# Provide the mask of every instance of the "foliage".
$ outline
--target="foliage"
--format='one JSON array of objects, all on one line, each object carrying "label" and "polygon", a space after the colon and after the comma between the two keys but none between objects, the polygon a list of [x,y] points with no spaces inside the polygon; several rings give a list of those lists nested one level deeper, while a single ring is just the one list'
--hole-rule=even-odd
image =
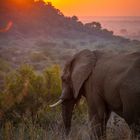
[{"label": "foliage", "polygon": [[53,67],[51,67],[49,68],[44,71],[45,82],[47,89],[46,87],[47,91],[46,90],[47,94],[51,95],[51,97],[56,94],[57,96],[59,94],[60,96],[61,90],[61,86],[60,73],[60,69],[58,65],[57,65]]},{"label": "foliage", "polygon": [[7,72],[10,70],[10,67],[8,62],[3,60],[3,59],[0,58],[0,71]]},{"label": "foliage", "polygon": [[43,54],[39,52],[34,52],[36,53],[32,53],[31,56],[31,61],[34,62],[39,62],[45,60],[46,58]]},{"label": "foliage", "polygon": [[27,65],[22,65],[19,69],[7,75],[5,82],[5,87],[3,93],[0,94],[0,112],[2,112],[4,117],[2,119],[14,120],[18,118],[20,118],[28,114],[30,116],[35,117],[38,111],[39,111],[50,102],[50,98],[53,99],[53,97],[58,97],[61,91],[61,84],[59,76],[60,74],[60,70],[59,66],[53,66],[46,69],[43,73],[44,74],[37,74],[31,66]]}]

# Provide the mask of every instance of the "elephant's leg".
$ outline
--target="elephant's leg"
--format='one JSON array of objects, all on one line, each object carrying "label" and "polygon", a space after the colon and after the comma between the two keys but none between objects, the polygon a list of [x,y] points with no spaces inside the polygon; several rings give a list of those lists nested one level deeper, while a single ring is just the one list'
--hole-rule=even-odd
[{"label": "elephant's leg", "polygon": [[134,137],[137,135],[137,132],[135,128],[136,128],[133,124],[134,119],[133,116],[134,115],[133,108],[129,106],[131,105],[127,103],[124,103],[123,106],[123,117],[131,129],[132,131],[131,136]]},{"label": "elephant's leg", "polygon": [[130,126],[133,122],[133,110],[129,108],[129,106],[125,104],[124,106],[123,104],[123,116],[125,120],[128,124]]},{"label": "elephant's leg", "polygon": [[140,116],[140,114],[139,114],[135,111],[135,110],[138,108],[132,105],[131,107],[128,105],[124,105],[123,110],[123,116],[125,120],[129,126],[132,130],[134,135],[137,136],[139,135],[140,137],[140,117],[139,117],[137,116],[138,114]]},{"label": "elephant's leg", "polygon": [[101,108],[101,110],[96,113],[97,114],[90,112],[89,113],[89,118],[91,130],[90,134],[91,132],[91,139],[96,139],[98,140],[104,137],[105,139],[106,135],[106,126],[109,116],[105,110],[102,110]]},{"label": "elephant's leg", "polygon": [[123,103],[123,117],[133,131],[134,135],[140,135],[140,130],[139,132],[140,128],[139,130],[140,126],[140,110],[139,112],[140,105],[139,98],[140,98],[139,94],[135,93],[136,92],[131,92],[131,90],[128,91],[130,92],[123,91],[122,101]]},{"label": "elephant's leg", "polygon": [[103,123],[99,118],[97,114],[92,117],[90,117],[90,134],[91,140],[96,139],[100,139],[103,135]]}]

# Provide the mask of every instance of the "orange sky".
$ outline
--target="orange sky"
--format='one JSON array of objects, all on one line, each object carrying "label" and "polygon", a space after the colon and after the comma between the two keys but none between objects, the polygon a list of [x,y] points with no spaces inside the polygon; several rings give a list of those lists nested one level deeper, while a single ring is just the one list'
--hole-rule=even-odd
[{"label": "orange sky", "polygon": [[140,0],[44,0],[47,1],[52,2],[53,5],[59,9],[66,15],[70,16],[74,15],[81,16],[140,16]]}]

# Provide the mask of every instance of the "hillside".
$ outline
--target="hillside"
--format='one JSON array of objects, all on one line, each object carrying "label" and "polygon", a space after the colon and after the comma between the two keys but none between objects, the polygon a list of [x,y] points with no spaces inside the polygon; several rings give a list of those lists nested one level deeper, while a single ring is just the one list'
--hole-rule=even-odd
[{"label": "hillside", "polygon": [[[2,7],[1,12],[1,21],[8,22],[9,19],[13,22],[14,26],[10,33],[16,35],[16,33],[20,33],[21,35],[32,36],[30,35],[36,36],[44,34],[45,35],[53,37],[66,38],[81,38],[88,35],[99,36],[107,38],[112,36],[113,32],[108,31],[105,29],[101,29],[101,27],[100,23],[92,22],[94,23],[86,24],[85,25],[81,22],[80,22],[76,16],[70,17],[65,17],[61,11],[60,11],[54,7],[53,7],[51,3],[45,4],[44,2],[40,1],[39,2],[35,2],[23,9],[22,7],[16,8],[15,9],[16,6],[8,5],[10,6],[3,9]],[[11,7],[10,8],[10,9],[7,8]]]},{"label": "hillside", "polygon": [[59,64],[63,66],[66,60],[73,54],[79,50],[86,48],[93,50],[94,49],[100,49],[120,51],[133,50],[139,49],[140,45],[140,42],[135,40],[126,39],[122,37],[113,35],[113,31],[108,31],[107,29],[103,29],[100,23],[93,21],[94,22],[84,24],[75,16],[71,17],[67,17],[59,10],[54,7],[51,3],[47,3],[47,4],[40,0],[40,1],[35,2],[32,0],[22,3],[24,4],[24,8],[13,0],[8,0],[13,2],[5,3],[7,2],[3,0],[1,1],[0,10],[0,60],[2,65],[0,71],[8,71],[19,66],[19,65],[27,63],[32,65],[36,70],[40,71],[46,67],[53,64]]}]

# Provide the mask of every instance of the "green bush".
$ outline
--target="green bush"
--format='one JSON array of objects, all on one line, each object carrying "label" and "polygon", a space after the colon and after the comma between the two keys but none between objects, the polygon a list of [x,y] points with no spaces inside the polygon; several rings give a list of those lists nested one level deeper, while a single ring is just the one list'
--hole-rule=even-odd
[{"label": "green bush", "polygon": [[46,57],[43,53],[39,52],[36,52],[32,53],[30,57],[32,62],[39,62],[47,59],[46,58]]},{"label": "green bush", "polygon": [[51,99],[57,98],[60,94],[61,92],[61,86],[60,71],[60,67],[57,65],[54,66],[49,68],[44,71],[45,84],[46,88],[46,92]]},{"label": "green bush", "polygon": [[4,119],[13,120],[18,120],[17,118],[21,119],[25,116],[28,116],[34,118],[38,113],[43,111],[40,111],[45,109],[51,100],[56,100],[60,94],[61,90],[60,69],[59,66],[53,66],[46,69],[43,73],[39,74],[36,72],[34,70],[31,66],[27,65],[23,65],[15,71],[7,75],[5,82],[3,93],[0,94],[0,112],[4,112]]}]

